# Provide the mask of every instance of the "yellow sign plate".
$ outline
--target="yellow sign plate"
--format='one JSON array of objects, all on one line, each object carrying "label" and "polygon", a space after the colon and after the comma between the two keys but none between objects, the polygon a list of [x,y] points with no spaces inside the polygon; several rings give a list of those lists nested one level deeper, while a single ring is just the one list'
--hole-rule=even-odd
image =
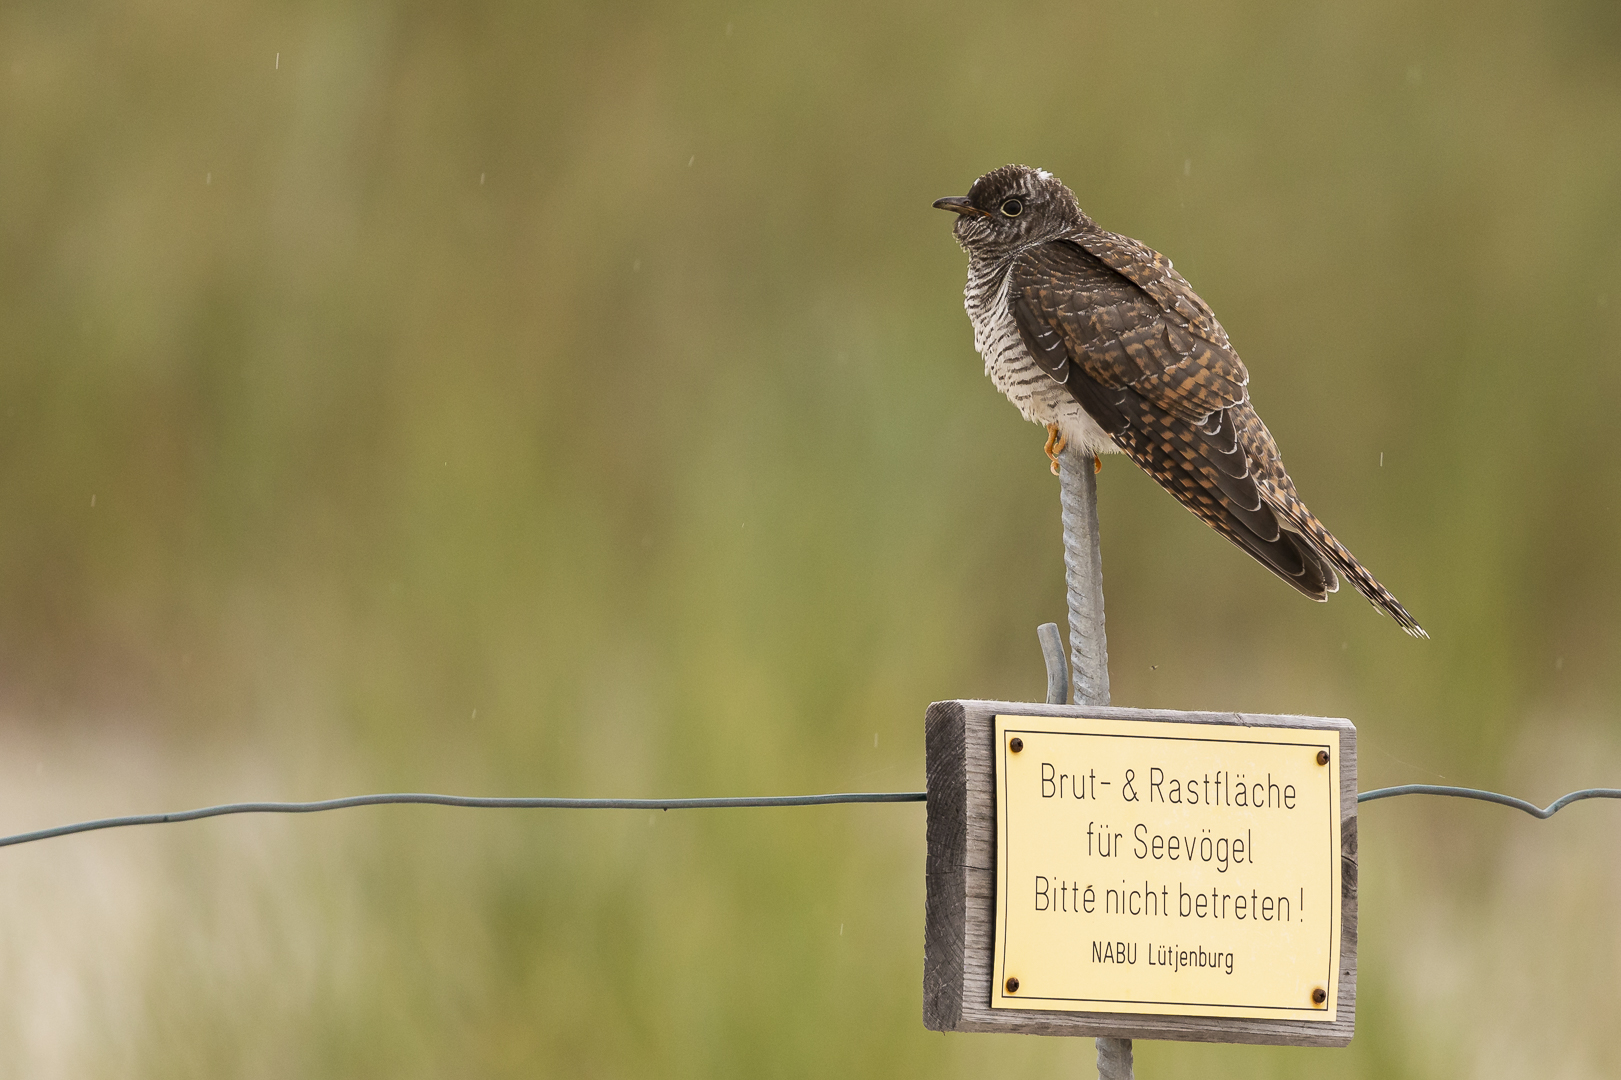
[{"label": "yellow sign plate", "polygon": [[1339,750],[1337,731],[1060,717],[996,716],[997,902],[992,1008],[1187,1015],[1332,1021],[1336,1018],[1341,896]]}]

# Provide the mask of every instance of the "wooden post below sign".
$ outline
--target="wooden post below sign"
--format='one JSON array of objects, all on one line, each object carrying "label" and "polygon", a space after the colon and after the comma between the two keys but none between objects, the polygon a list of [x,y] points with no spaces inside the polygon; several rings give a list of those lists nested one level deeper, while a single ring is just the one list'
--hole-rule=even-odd
[{"label": "wooden post below sign", "polygon": [[928,798],[924,1020],[930,1029],[1323,1046],[1344,1046],[1354,1031],[1357,873],[1355,728],[1344,719],[950,700],[929,706],[926,723]]}]

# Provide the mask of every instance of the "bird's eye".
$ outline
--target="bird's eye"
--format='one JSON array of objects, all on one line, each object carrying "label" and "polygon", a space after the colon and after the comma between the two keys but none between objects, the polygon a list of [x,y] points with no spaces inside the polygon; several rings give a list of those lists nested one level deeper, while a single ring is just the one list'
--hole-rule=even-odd
[{"label": "bird's eye", "polygon": [[1021,213],[1023,208],[1020,200],[1015,198],[1011,198],[1001,203],[1000,210],[1003,215],[1012,218],[1018,217]]}]

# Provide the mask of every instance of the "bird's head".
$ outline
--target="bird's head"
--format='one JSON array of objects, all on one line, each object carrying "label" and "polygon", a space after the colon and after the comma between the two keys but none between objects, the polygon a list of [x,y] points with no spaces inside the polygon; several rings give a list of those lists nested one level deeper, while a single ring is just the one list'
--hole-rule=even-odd
[{"label": "bird's head", "polygon": [[1087,220],[1074,194],[1058,179],[1046,171],[1015,164],[1001,167],[976,179],[966,196],[942,198],[932,205],[959,215],[953,229],[957,241],[972,257],[997,260],[1034,243],[1039,243],[1064,234]]}]

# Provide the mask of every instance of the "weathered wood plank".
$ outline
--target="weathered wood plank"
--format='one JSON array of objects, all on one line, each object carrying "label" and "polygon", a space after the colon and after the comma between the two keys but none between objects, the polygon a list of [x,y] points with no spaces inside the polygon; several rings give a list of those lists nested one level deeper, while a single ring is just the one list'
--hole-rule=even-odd
[{"label": "weathered wood plank", "polygon": [[932,704],[926,715],[926,744],[937,749],[927,753],[926,904],[924,1007],[926,1025],[935,1030],[954,1030],[961,1019],[964,917],[967,892],[964,877],[967,825],[964,711],[955,701]]},{"label": "weathered wood plank", "polygon": [[[928,799],[924,1005],[925,1026],[940,1031],[1020,1032],[1033,1034],[1342,1047],[1354,1032],[1357,930],[1356,731],[1348,720],[1305,716],[1185,712],[1107,707],[963,700],[933,703],[925,716]],[[1338,731],[1340,750],[1342,892],[1340,968],[1337,1017],[1334,1022],[994,1009],[990,1008],[996,890],[996,835],[993,755],[995,714],[1086,716],[1184,723],[1290,727]]]}]

